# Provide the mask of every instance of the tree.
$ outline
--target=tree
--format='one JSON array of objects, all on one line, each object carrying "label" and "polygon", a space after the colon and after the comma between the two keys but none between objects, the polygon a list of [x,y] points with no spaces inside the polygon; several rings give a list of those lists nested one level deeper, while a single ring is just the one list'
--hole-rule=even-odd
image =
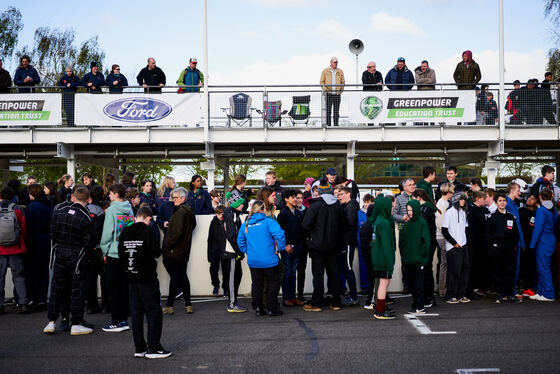
[{"label": "tree", "polygon": [[[545,5],[545,14],[552,22],[555,27],[552,29],[552,33],[556,42],[560,45],[560,31],[558,31],[558,26],[560,26],[560,0],[546,0]],[[553,48],[549,50],[548,56],[549,58],[547,65],[547,71],[551,72],[556,79],[560,79],[560,49],[556,48]]]},{"label": "tree", "polygon": [[40,27],[35,31],[34,40],[34,44],[32,48],[26,46],[18,53],[21,55],[25,54],[29,55],[34,66],[37,70],[42,79],[43,84],[49,86],[55,86],[57,83],[66,66],[73,66],[76,75],[81,76],[90,70],[90,61],[96,61],[101,70],[105,55],[104,51],[100,48],[97,35],[81,43],[79,49],[75,43],[75,32],[73,29],[61,30],[56,28],[44,27]]},{"label": "tree", "polygon": [[549,59],[547,65],[547,71],[552,73],[552,76],[558,78],[556,79],[560,79],[560,49],[551,49],[548,54]]},{"label": "tree", "polygon": [[18,41],[18,36],[23,27],[22,16],[20,11],[13,7],[7,7],[9,8],[0,15],[0,57],[2,60],[7,59],[12,59],[13,53]]}]

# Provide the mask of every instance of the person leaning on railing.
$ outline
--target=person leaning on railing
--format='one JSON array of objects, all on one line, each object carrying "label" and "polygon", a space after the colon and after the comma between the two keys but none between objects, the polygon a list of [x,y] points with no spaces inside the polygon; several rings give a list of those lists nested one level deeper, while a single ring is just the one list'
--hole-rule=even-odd
[{"label": "person leaning on railing", "polygon": [[11,76],[7,70],[3,69],[3,62],[0,58],[0,93],[9,93],[10,91],[10,87],[12,84]]},{"label": "person leaning on railing", "polygon": [[467,50],[462,53],[462,61],[457,64],[453,77],[457,85],[459,90],[473,90],[480,80],[481,78],[481,74],[479,65],[472,59],[472,52],[469,50]]},{"label": "person leaning on railing", "polygon": [[78,88],[81,84],[80,78],[74,74],[71,67],[67,67],[65,70],[65,74],[59,79],[58,86],[62,86],[62,99],[64,111],[66,114],[67,122],[68,126],[74,126],[74,109],[75,107],[74,96]]},{"label": "person leaning on railing", "polygon": [[144,88],[145,93],[161,93],[161,87],[165,86],[166,82],[166,77],[164,72],[160,68],[156,66],[156,62],[154,58],[150,57],[147,61],[147,66],[142,69],[137,76],[137,80],[138,84]]},{"label": "person leaning on railing", "polygon": [[401,90],[406,91],[411,90],[415,82],[414,77],[412,73],[408,68],[405,63],[405,59],[403,57],[399,57],[396,64],[393,69],[389,70],[385,78],[385,83],[390,90]]},{"label": "person leaning on railing", "polygon": [[366,91],[381,91],[383,88],[383,78],[382,73],[376,70],[376,64],[374,61],[370,61],[367,65],[367,69],[363,72],[362,76],[363,90]]},{"label": "person leaning on railing", "polygon": [[105,85],[105,78],[103,74],[99,71],[99,67],[95,61],[91,61],[90,66],[90,72],[85,74],[82,80],[82,84],[86,87],[87,91],[91,93],[101,93],[102,91],[101,87]]},{"label": "person leaning on railing", "polygon": [[197,58],[190,58],[189,62],[189,66],[181,72],[179,77],[176,83],[180,87],[178,92],[199,92],[201,87],[204,83],[204,76],[202,72],[197,69]]},{"label": "person leaning on railing", "polygon": [[[20,59],[20,64],[15,72],[13,81],[16,86],[22,86],[33,87],[36,85],[40,84],[40,78],[37,71],[30,63],[30,57],[24,54]],[[17,92],[24,93],[35,92],[35,88],[19,88]]]},{"label": "person leaning on railing", "polygon": [[427,60],[423,60],[420,65],[414,70],[415,78],[417,85],[417,90],[435,90],[436,76],[435,71],[429,67],[429,64]]},{"label": "person leaning on railing", "polygon": [[122,93],[124,87],[128,86],[128,82],[126,77],[120,73],[120,66],[117,64],[113,64],[111,69],[111,73],[107,76],[106,80],[106,84],[109,88],[109,93]]}]

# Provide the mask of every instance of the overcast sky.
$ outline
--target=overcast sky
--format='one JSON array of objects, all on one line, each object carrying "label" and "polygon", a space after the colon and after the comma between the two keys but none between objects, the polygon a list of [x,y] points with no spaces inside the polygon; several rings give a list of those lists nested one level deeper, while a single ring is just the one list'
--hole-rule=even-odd
[{"label": "overcast sky", "polygon": [[[349,82],[355,82],[355,57],[348,50],[349,40],[360,38],[366,46],[359,60],[360,75],[369,60],[375,60],[379,71],[384,74],[395,65],[397,57],[405,57],[409,68],[414,69],[422,59],[427,59],[436,71],[438,82],[451,82],[454,68],[464,50],[472,49],[474,58],[481,66],[483,81],[497,82],[498,78],[498,0],[403,0],[349,1],[319,0],[208,0],[209,62],[210,84],[318,84],[321,69],[326,67],[331,56],[337,56]],[[25,26],[20,36],[20,46],[32,44],[34,30],[40,26],[75,29],[79,41],[98,35],[106,56],[105,65],[120,64],[123,73],[131,80],[145,64],[146,58],[152,55],[166,74],[170,85],[174,83],[190,57],[198,57],[202,69],[203,45],[203,0],[173,1],[104,1],[88,2],[66,1],[20,1],[6,0],[0,10],[12,5],[21,10]],[[550,36],[551,24],[544,17],[544,0],[505,0],[505,15],[506,81],[525,80],[535,77],[542,81],[547,59],[545,54],[554,45]]]}]

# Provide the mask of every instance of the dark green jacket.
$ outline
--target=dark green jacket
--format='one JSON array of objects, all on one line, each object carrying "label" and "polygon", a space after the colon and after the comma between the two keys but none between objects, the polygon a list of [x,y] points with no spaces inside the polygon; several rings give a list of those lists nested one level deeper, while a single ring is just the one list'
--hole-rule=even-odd
[{"label": "dark green jacket", "polygon": [[374,219],[372,227],[376,239],[371,242],[372,256],[372,260],[374,271],[380,271],[387,272],[392,275],[395,263],[395,252],[396,250],[395,241],[394,222],[391,217],[392,203],[391,199],[384,197],[378,197],[374,203],[374,211],[370,218]]},{"label": "dark green jacket", "polygon": [[480,80],[481,78],[481,72],[478,64],[473,60],[472,60],[468,66],[462,61],[457,64],[455,71],[453,75],[455,81],[458,85],[458,89],[463,90],[473,90]]},{"label": "dark green jacket", "polygon": [[[417,183],[416,187],[419,188],[423,189],[434,202],[435,203],[433,191],[433,189],[431,185],[423,179],[422,179]],[[433,203],[429,201],[425,203],[430,207],[434,209],[436,208]]]},{"label": "dark green jacket", "polygon": [[412,200],[406,205],[412,207],[413,215],[404,225],[400,235],[400,249],[402,261],[403,264],[413,266],[425,266],[428,262],[430,242],[431,242],[428,225],[424,219],[420,216],[420,202],[416,200]]}]

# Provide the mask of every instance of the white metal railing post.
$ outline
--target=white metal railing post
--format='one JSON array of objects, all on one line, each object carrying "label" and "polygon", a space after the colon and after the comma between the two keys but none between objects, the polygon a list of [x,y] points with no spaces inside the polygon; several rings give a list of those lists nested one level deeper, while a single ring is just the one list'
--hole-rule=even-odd
[{"label": "white metal railing post", "polygon": [[207,23],[207,0],[203,0],[203,46],[204,50],[203,54],[204,68],[204,74],[206,74],[204,81],[204,92],[203,109],[203,113],[205,113],[204,130],[204,140],[209,143],[210,139],[210,109],[208,85],[209,78],[208,63],[208,46]]},{"label": "white metal railing post", "polygon": [[499,142],[503,142],[505,138],[505,109],[502,103],[505,98],[504,79],[505,81],[504,52],[504,32],[503,9],[503,0],[499,0],[499,93],[498,97],[499,101],[498,109],[499,111]]}]

